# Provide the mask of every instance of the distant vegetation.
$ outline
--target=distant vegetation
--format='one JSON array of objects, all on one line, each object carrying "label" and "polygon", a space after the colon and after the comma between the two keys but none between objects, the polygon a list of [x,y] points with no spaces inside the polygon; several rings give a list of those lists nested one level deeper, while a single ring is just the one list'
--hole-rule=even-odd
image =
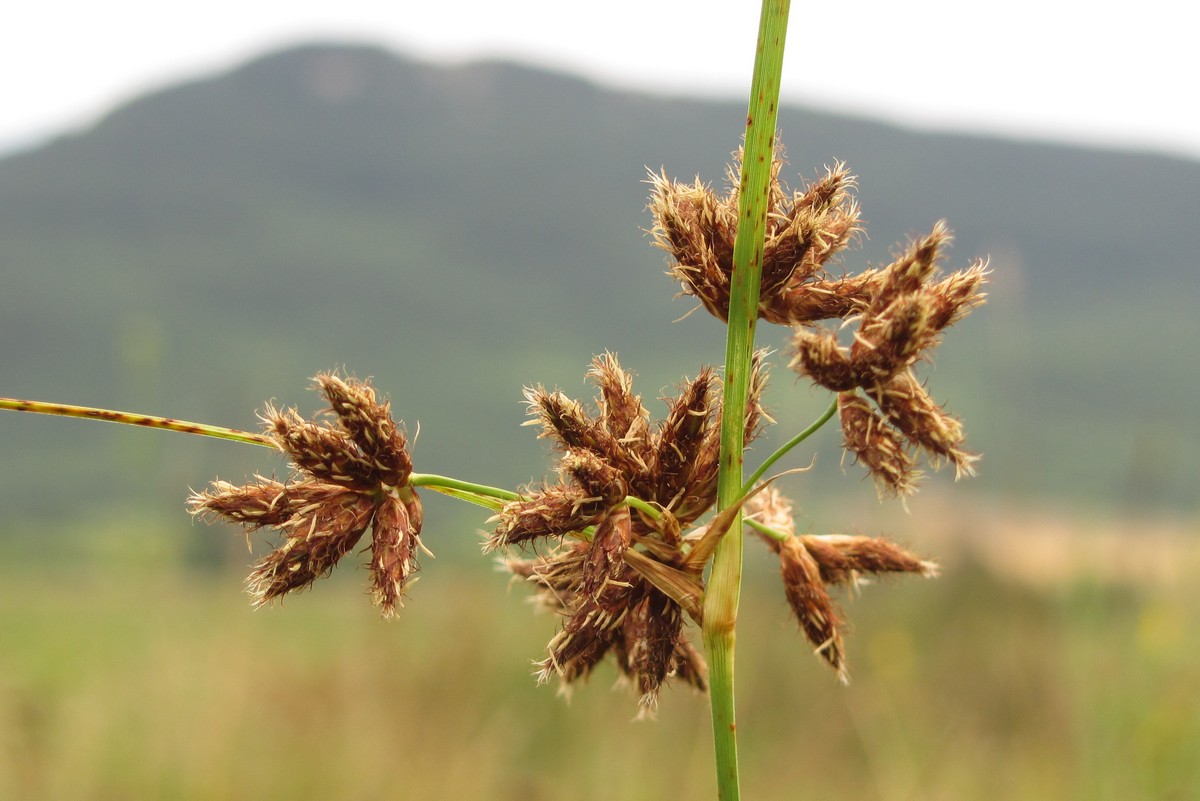
[{"label": "distant vegetation", "polygon": [[[662,321],[687,312],[645,236],[646,166],[680,177],[718,175],[744,118],[744,106],[606,91],[575,79],[503,64],[431,67],[373,49],[314,46],[269,55],[228,74],[158,92],[120,108],[92,129],[0,161],[0,239],[4,244],[0,321],[0,394],[122,408],[248,428],[268,397],[311,410],[318,400],[303,388],[314,372],[338,366],[370,376],[419,435],[416,448],[424,470],[436,471],[483,438],[476,477],[498,485],[540,479],[547,470],[542,448],[522,423],[521,387],[537,380],[579,393],[583,371],[594,352],[616,350],[644,388],[666,387],[680,379],[674,365],[721,361],[722,328],[700,314],[673,325]],[[1195,508],[1200,470],[1200,430],[1193,411],[1200,381],[1197,255],[1200,251],[1200,163],[1125,153],[918,133],[858,120],[787,108],[780,119],[793,183],[840,158],[862,177],[861,201],[873,235],[852,258],[881,263],[895,244],[945,215],[958,235],[952,267],[989,253],[994,271],[990,305],[964,323],[939,356],[938,397],[969,421],[970,444],[986,454],[970,493],[1113,506]],[[0,503],[7,528],[95,514],[95,502],[180,510],[187,486],[282,466],[267,453],[171,435],[0,414]],[[797,495],[813,499],[837,477],[834,435],[829,433],[822,464]],[[826,404],[818,395],[772,413],[802,425]],[[870,482],[850,482],[855,497],[874,504]],[[780,346],[784,332],[763,328],[761,342]]]},{"label": "distant vegetation", "polygon": [[[562,798],[644,801],[713,797],[706,701],[681,685],[665,690],[656,722],[635,721],[627,693],[608,690],[617,673],[605,664],[568,706],[521,667],[539,655],[556,621],[531,613],[523,591],[503,592],[505,578],[482,565],[430,566],[400,619],[387,624],[362,601],[359,577],[345,570],[319,592],[252,614],[226,578],[215,579],[122,558],[115,573],[49,563],[23,575],[0,567],[0,718],[7,722],[0,757],[0,799],[50,800],[287,798],[295,801],[400,797],[499,801]],[[748,797],[785,800],[795,794],[875,800],[1016,801],[1187,799],[1200,783],[1200,720],[1196,716],[1199,607],[1194,586],[1117,588],[1065,580],[1042,592],[1003,583],[961,564],[942,580],[867,590],[851,603],[857,626],[849,649],[855,682],[843,689],[795,634],[769,557],[753,548],[739,629],[740,731]]]}]

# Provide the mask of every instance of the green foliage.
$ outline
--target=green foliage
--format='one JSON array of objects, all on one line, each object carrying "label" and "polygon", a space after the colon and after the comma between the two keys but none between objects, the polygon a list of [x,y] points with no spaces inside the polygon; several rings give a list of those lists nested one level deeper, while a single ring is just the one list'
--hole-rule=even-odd
[{"label": "green foliage", "polygon": [[[224,577],[184,572],[148,559],[139,567],[88,569],[68,560],[25,570],[7,553],[0,594],[0,718],[7,722],[0,757],[0,798],[32,801],[149,798],[188,801],[231,798],[362,799],[390,796],[475,799],[555,799],[568,786],[576,799],[704,798],[713,795],[706,702],[682,687],[665,692],[656,723],[640,722],[604,688],[616,675],[608,665],[566,707],[514,666],[539,654],[554,619],[529,614],[523,592],[504,593],[505,578],[482,565],[441,569],[415,590],[407,614],[387,624],[360,598],[360,577],[343,570],[324,590],[251,615]],[[1188,587],[1125,589],[1065,578],[1054,591],[1023,588],[960,565],[939,581],[911,583],[900,593],[869,588],[851,603],[857,625],[850,651],[855,680],[842,689],[795,635],[767,556],[751,557],[739,631],[744,789],[750,798],[789,798],[799,786],[812,795],[864,799],[951,798],[969,801],[1093,798],[1103,801],[1184,798],[1196,784],[1200,728],[1189,699],[1196,697],[1200,598]],[[146,536],[186,537],[187,531],[156,530]]]}]

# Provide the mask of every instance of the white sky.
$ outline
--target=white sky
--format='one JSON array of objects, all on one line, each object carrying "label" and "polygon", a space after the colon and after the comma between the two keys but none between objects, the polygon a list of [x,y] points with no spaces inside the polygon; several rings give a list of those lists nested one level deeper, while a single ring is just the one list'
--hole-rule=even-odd
[{"label": "white sky", "polygon": [[[610,85],[742,99],[748,88],[759,8],[752,0],[601,0],[597,2],[464,0],[303,2],[209,0],[203,3],[65,1],[57,3],[8,2],[0,16],[0,150],[29,143],[62,130],[85,125],[116,104],[151,89],[233,65],[266,50],[313,39],[375,42],[412,55],[443,61],[494,55],[564,69]],[[982,3],[965,0],[856,0],[848,2],[793,0],[783,85],[785,100],[883,118],[913,125],[1159,150],[1200,158],[1198,5],[1184,0],[1142,0],[1138,4],[1035,0]]]}]

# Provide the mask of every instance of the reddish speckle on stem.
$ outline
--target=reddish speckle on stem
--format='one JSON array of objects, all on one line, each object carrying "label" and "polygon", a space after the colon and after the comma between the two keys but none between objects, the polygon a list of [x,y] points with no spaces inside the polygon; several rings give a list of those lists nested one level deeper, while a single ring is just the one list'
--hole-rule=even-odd
[{"label": "reddish speckle on stem", "polygon": [[753,124],[753,116],[749,114],[748,114],[746,119],[746,123],[747,127],[751,127]]},{"label": "reddish speckle on stem", "polygon": [[735,732],[736,730],[736,723],[734,722],[730,722],[729,727],[730,732]]}]

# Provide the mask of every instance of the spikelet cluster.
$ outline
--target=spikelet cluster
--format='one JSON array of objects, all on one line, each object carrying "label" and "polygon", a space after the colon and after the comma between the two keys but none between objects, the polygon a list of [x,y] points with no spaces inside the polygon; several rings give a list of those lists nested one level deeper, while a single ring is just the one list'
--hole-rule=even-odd
[{"label": "spikelet cluster", "polygon": [[761,538],[779,558],[784,591],[790,607],[805,636],[843,682],[848,680],[845,648],[843,641],[844,619],[840,609],[829,593],[829,587],[844,586],[855,587],[863,577],[887,573],[905,573],[931,577],[937,575],[937,564],[920,559],[887,539],[844,535],[795,535],[791,502],[772,486],[751,499],[746,506],[747,519],[761,523],[770,535],[757,528]]},{"label": "spikelet cluster", "polygon": [[322,373],[313,380],[330,405],[329,418],[307,421],[293,409],[267,408],[262,415],[265,431],[288,457],[296,473],[285,483],[260,476],[242,487],[216,480],[207,491],[195,493],[188,500],[194,515],[213,515],[252,530],[274,528],[284,536],[280,545],[254,566],[246,585],[256,607],[306,587],[329,572],[371,530],[370,565],[372,599],[386,617],[393,615],[416,570],[423,514],[420,499],[408,482],[413,469],[405,435],[391,417],[388,402],[378,402],[370,384]]},{"label": "spikelet cluster", "polygon": [[[843,164],[837,164],[803,191],[788,192],[778,178],[784,161],[777,149],[771,175],[758,314],[765,321],[794,327],[792,369],[838,394],[845,449],[869,469],[882,493],[911,494],[920,475],[915,454],[923,450],[936,464],[953,463],[957,475],[971,475],[976,456],[966,450],[962,425],[935,403],[911,369],[936,346],[943,331],[983,301],[984,263],[977,262],[944,278],[935,277],[937,262],[952,236],[942,221],[888,266],[851,275],[832,275],[826,267],[863,229],[853,191],[855,181]],[[727,320],[737,222],[737,166],[729,169],[730,188],[721,196],[698,180],[690,185],[671,181],[663,173],[650,176],[654,243],[670,254],[670,274],[716,318]],[[836,331],[817,326],[824,320],[854,327],[853,344],[841,346]]]},{"label": "spikelet cluster", "polygon": [[936,273],[937,263],[951,236],[944,223],[938,222],[930,233],[912,243],[900,257],[880,271],[868,303],[850,321],[858,323],[850,347],[841,346],[834,331],[797,327],[792,340],[795,356],[790,366],[800,374],[838,394],[838,405],[846,450],[868,467],[882,493],[911,494],[919,476],[914,451],[923,450],[936,465],[944,461],[954,465],[956,476],[971,475],[977,456],[966,450],[962,423],[944,411],[931,397],[912,369],[937,345],[945,328],[962,318],[983,299],[980,290],[986,276],[982,262],[938,280]]},{"label": "spikelet cluster", "polygon": [[[655,425],[614,354],[595,358],[588,377],[598,390],[593,411],[560,392],[537,387],[526,391],[532,420],[559,449],[558,481],[533,489],[501,509],[488,548],[508,548],[550,541],[554,547],[545,555],[529,560],[509,558],[503,566],[532,584],[542,604],[565,618],[538,668],[541,680],[557,675],[565,688],[586,676],[605,656],[612,654],[619,669],[637,688],[643,708],[653,708],[660,685],[672,674],[703,690],[706,672],[703,660],[683,633],[684,615],[699,618],[703,588],[699,567],[690,567],[682,532],[716,503],[721,408],[718,376],[708,368],[681,386],[677,396],[667,399],[667,415]],[[753,395],[744,420],[748,437],[755,436],[763,415],[760,398],[765,379],[761,353],[754,363]],[[656,516],[630,510],[628,495],[657,510]]]}]

